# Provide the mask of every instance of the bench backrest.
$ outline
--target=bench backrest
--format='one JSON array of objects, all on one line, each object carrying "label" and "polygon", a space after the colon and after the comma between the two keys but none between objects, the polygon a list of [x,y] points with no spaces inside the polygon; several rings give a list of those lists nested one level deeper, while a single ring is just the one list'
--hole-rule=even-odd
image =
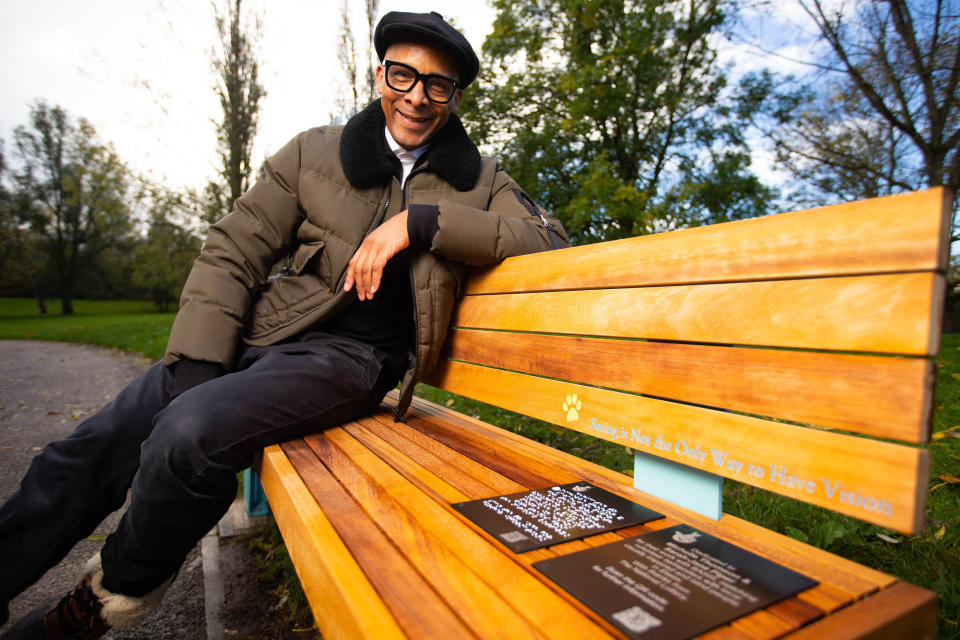
[{"label": "bench backrest", "polygon": [[929,472],[929,451],[916,445],[929,441],[934,387],[934,357],[938,350],[948,254],[951,195],[941,188],[921,192],[517,257],[472,275],[454,318],[445,360],[427,382],[453,392],[621,444],[641,452],[789,496],[907,533],[922,529]]}]

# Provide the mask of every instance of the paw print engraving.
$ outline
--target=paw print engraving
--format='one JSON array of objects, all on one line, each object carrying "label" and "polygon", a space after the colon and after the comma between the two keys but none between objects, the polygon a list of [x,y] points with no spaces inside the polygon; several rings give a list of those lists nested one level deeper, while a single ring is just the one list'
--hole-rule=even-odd
[{"label": "paw print engraving", "polygon": [[579,420],[579,411],[582,407],[582,403],[575,394],[567,396],[565,401],[562,406],[563,410],[567,412],[566,418],[568,422]]}]

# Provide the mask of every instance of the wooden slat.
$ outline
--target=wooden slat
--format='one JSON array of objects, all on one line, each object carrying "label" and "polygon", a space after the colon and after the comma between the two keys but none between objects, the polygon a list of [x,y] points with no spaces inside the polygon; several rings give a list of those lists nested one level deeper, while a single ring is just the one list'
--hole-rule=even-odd
[{"label": "wooden slat", "polygon": [[734,629],[729,626],[718,628],[700,636],[698,636],[698,640],[753,640],[749,635],[741,631]]},{"label": "wooden slat", "polygon": [[[729,478],[913,535],[923,524],[930,451],[617,392],[450,361],[445,362],[430,381],[447,390]],[[724,453],[740,466],[719,463],[713,452]],[[577,408],[576,420],[571,420],[570,406]]]},{"label": "wooden slat", "polygon": [[378,521],[368,518],[301,439],[282,444],[282,448],[322,510],[328,516],[347,548],[347,552],[358,563],[384,603],[389,609],[408,637],[456,637],[471,638],[476,637],[454,613],[451,608],[395,548],[378,527]]},{"label": "wooden slat", "polygon": [[[468,565],[449,550],[433,531],[423,525],[389,495],[392,487],[385,487],[377,482],[362,465],[375,459],[342,431],[307,437],[306,441],[313,452],[352,493],[372,521],[386,532],[397,552],[418,569],[424,580],[429,581],[436,591],[463,620],[477,637],[493,639],[501,637],[506,638],[542,640],[545,636],[536,626],[525,620],[512,609],[502,595],[478,578]],[[415,602],[406,605],[409,615],[417,618],[429,616],[430,612]],[[460,637],[452,631],[448,633],[410,633],[411,638]],[[356,553],[370,556],[373,565],[384,561],[371,549],[361,549]],[[403,591],[408,585],[402,580],[395,583],[394,587]]]},{"label": "wooden slat", "polygon": [[475,272],[467,283],[467,294],[638,286],[899,272],[903,271],[946,271],[952,197],[945,189],[936,189],[809,210],[622,240],[512,258],[494,268]]},{"label": "wooden slat", "polygon": [[822,617],[825,613],[818,608],[796,597],[792,597],[766,608],[768,612],[788,622],[792,628],[798,628]]},{"label": "wooden slat", "polygon": [[464,497],[459,499],[450,494],[445,494],[447,501],[453,502],[522,491],[523,487],[491,471],[480,481],[473,472],[476,467],[485,468],[462,455],[454,464],[444,452],[456,453],[445,447],[426,448],[412,438],[423,435],[402,423],[394,423],[403,429],[394,429],[374,417],[358,420],[355,426],[346,428],[348,432],[389,463],[392,458],[398,455],[410,458],[432,476],[454,487]]},{"label": "wooden slat", "polygon": [[457,360],[548,377],[804,423],[833,427],[881,437],[916,442],[929,441],[934,375],[932,360],[698,345],[470,330],[453,330],[449,337],[444,355]]},{"label": "wooden slat", "polygon": [[455,327],[661,340],[885,353],[928,356],[935,355],[939,347],[939,332],[932,328],[940,323],[945,287],[943,275],[928,273],[701,285],[469,296],[463,299],[453,317]]},{"label": "wooden slat", "polygon": [[459,486],[458,481],[465,478],[455,477],[451,473],[439,478],[430,467],[430,454],[424,452],[420,454],[409,450],[405,453],[368,429],[369,419],[351,423],[343,426],[344,431],[396,471],[423,491],[443,502],[459,502],[471,499],[470,492],[482,495],[490,495],[490,488],[477,489],[477,483]]},{"label": "wooden slat", "polygon": [[822,584],[796,596],[802,601],[829,614],[850,604],[851,600],[849,593],[838,590],[831,585],[826,584]]},{"label": "wooden slat", "polygon": [[[361,445],[341,431],[333,430],[325,433],[323,437],[346,457],[335,460],[328,449],[323,449],[319,437],[310,437],[307,441],[338,476],[342,484],[350,489],[354,496],[376,519],[387,527],[396,544],[404,548],[416,564],[424,563],[421,572],[428,575],[437,559],[455,558],[465,570],[444,577],[452,584],[476,575],[484,584],[494,587],[506,603],[529,623],[529,628],[552,638],[601,638],[607,635],[587,617],[566,605],[564,600],[495,546],[478,536],[451,507],[437,502],[422,492]],[[399,518],[389,525],[386,519]],[[466,585],[450,588],[467,589]]]},{"label": "wooden slat", "polygon": [[368,638],[385,638],[402,640],[405,636],[338,535],[328,519],[322,512],[285,455],[278,446],[270,446],[264,452],[261,473],[261,480],[273,513],[318,625],[325,637],[331,640],[360,640]]},{"label": "wooden slat", "polygon": [[[823,601],[841,605],[894,582],[890,576],[731,516],[726,515],[718,522],[637,490],[629,484],[630,479],[616,472],[428,402],[419,399],[415,401],[416,415],[409,420],[411,426],[433,435],[447,430],[461,435],[461,440],[473,443],[485,442],[490,456],[497,456],[507,451],[512,452],[519,464],[525,458],[548,464],[559,472],[575,476],[667,515],[668,519],[648,523],[649,528],[671,526],[671,518],[690,524],[710,534],[727,540],[820,581],[830,597]],[[757,535],[757,531],[763,531],[766,535]]]},{"label": "wooden slat", "polygon": [[730,624],[732,628],[740,630],[759,640],[771,640],[778,638],[795,629],[789,622],[773,615],[765,610],[759,610],[738,619]]},{"label": "wooden slat", "polygon": [[789,637],[798,640],[834,640],[855,638],[875,640],[932,640],[937,638],[937,599],[934,593],[906,583],[899,583],[802,629]]}]

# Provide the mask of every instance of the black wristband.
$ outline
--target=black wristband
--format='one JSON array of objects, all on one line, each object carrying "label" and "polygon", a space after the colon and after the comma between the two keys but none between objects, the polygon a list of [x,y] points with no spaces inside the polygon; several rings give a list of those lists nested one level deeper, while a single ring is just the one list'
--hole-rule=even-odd
[{"label": "black wristband", "polygon": [[436,205],[413,204],[408,207],[407,229],[411,247],[423,250],[429,250],[432,245],[433,239],[439,228],[438,220],[439,210]]}]

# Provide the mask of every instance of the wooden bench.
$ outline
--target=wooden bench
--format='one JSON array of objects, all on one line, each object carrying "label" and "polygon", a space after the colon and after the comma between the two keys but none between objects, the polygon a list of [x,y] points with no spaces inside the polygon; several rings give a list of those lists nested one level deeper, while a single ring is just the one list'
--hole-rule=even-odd
[{"label": "wooden bench", "polygon": [[[622,633],[531,566],[534,562],[684,523],[812,578],[820,584],[702,635],[706,638],[936,637],[935,594],[719,511],[722,479],[731,478],[911,535],[923,529],[930,451],[916,445],[929,440],[950,223],[950,193],[935,190],[518,257],[471,276],[452,323],[445,360],[428,384],[638,450],[634,479],[426,401],[416,400],[406,423],[395,423],[388,410],[335,429],[265,450],[261,474],[267,496],[324,638],[621,638]],[[450,506],[455,503],[583,480],[664,514],[665,519],[517,555]]]}]

